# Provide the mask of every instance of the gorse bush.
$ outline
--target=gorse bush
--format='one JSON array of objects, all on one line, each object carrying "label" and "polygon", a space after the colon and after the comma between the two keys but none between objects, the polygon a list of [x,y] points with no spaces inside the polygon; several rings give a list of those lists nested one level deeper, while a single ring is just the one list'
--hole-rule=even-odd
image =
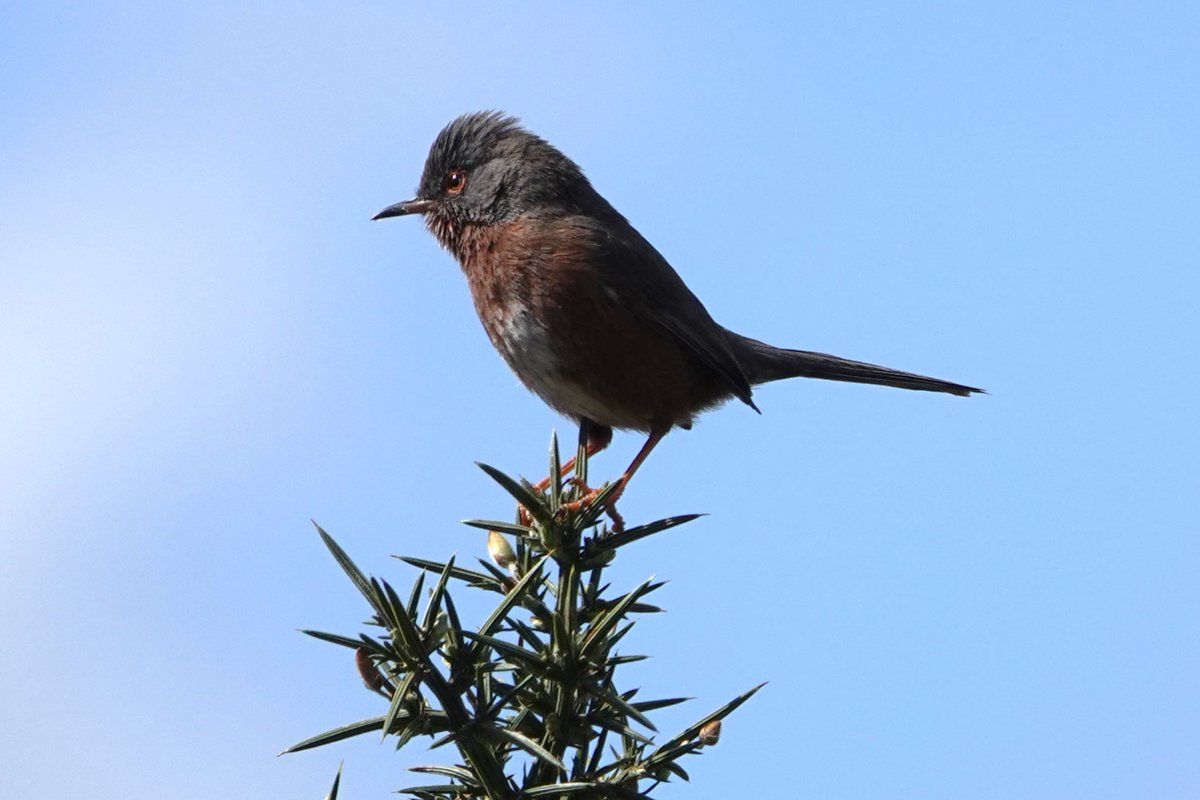
[{"label": "gorse bush", "polygon": [[[358,670],[366,686],[387,700],[385,713],[305,739],[283,752],[297,752],[372,732],[394,738],[397,749],[418,737],[432,737],[431,750],[452,745],[458,754],[453,763],[412,768],[435,781],[399,790],[422,800],[549,798],[648,798],[660,782],[689,777],[679,761],[718,743],[721,720],[762,687],[754,688],[660,743],[650,715],[686,698],[640,699],[636,688],[622,686],[620,667],[646,658],[617,651],[640,615],[662,610],[646,601],[663,584],[649,580],[615,597],[603,575],[625,546],[696,519],[688,514],[618,531],[601,521],[607,490],[582,505],[586,493],[587,453],[581,443],[576,480],[551,480],[545,492],[483,464],[479,466],[520,503],[517,523],[471,520],[465,524],[486,530],[490,560],[478,559],[479,569],[403,556],[402,560],[420,570],[407,596],[401,596],[387,581],[365,575],[326,531],[317,530],[336,560],[371,607],[370,630],[355,637],[309,630],[305,634],[354,650]],[[496,606],[477,629],[464,628],[453,600],[453,588],[463,585],[495,594]],[[549,475],[560,476],[559,446],[552,439]],[[341,771],[329,796],[337,797]]]}]

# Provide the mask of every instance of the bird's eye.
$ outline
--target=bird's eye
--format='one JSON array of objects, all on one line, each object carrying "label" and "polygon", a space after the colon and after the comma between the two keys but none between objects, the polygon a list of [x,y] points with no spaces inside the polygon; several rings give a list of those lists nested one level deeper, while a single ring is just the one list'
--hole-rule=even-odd
[{"label": "bird's eye", "polygon": [[445,189],[448,195],[458,195],[463,191],[466,185],[467,179],[466,173],[460,170],[452,170],[447,176],[445,183]]}]

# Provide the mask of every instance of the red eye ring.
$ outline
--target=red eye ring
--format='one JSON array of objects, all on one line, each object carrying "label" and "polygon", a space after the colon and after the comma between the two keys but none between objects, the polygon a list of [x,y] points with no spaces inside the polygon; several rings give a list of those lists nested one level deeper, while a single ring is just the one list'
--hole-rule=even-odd
[{"label": "red eye ring", "polygon": [[465,188],[467,181],[467,177],[464,171],[455,169],[449,172],[446,178],[445,185],[445,190],[448,195],[455,196],[460,194]]}]

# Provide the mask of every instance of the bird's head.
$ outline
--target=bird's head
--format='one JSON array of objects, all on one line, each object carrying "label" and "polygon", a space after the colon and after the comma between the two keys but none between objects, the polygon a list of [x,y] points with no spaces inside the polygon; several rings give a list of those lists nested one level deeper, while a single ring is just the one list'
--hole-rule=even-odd
[{"label": "bird's head", "polygon": [[522,128],[517,119],[495,111],[471,113],[455,119],[438,134],[430,149],[415,198],[384,208],[374,219],[413,214],[423,214],[427,226],[443,246],[455,253],[465,228],[496,225],[531,216],[584,211],[598,197],[577,165],[546,141]]}]

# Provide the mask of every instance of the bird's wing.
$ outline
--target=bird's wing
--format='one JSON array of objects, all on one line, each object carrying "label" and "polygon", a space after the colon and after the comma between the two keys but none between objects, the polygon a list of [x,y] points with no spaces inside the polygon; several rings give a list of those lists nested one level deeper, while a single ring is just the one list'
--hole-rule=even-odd
[{"label": "bird's wing", "polygon": [[677,341],[728,388],[730,393],[757,411],[751,396],[751,386],[728,341],[725,332],[711,317],[704,306],[660,253],[619,214],[619,225],[608,219],[603,223],[590,217],[583,218],[595,244],[602,250],[604,257],[599,260],[605,284],[613,290],[625,308],[649,324],[661,330]]}]

